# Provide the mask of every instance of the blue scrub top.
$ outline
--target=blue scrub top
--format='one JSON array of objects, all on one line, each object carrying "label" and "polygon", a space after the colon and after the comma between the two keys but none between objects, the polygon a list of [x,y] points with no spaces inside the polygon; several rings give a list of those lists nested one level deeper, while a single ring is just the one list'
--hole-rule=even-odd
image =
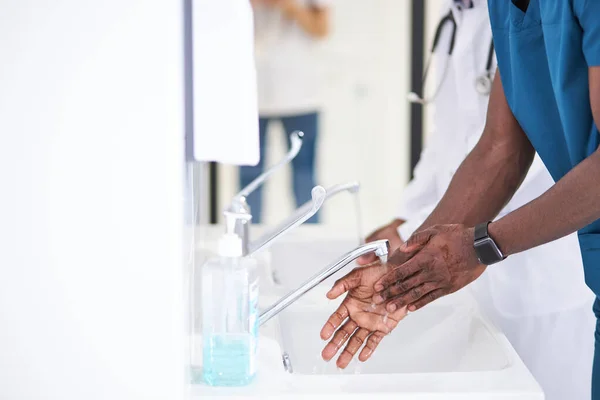
[{"label": "blue scrub top", "polygon": [[[558,180],[597,149],[600,143],[600,136],[593,120],[589,97],[588,67],[600,65],[600,0],[530,0],[525,12],[518,7],[520,0],[488,0],[489,11],[498,63],[504,89],[509,106],[554,179]],[[596,221],[579,232],[579,239],[587,284],[599,297],[600,293],[600,221]]]}]

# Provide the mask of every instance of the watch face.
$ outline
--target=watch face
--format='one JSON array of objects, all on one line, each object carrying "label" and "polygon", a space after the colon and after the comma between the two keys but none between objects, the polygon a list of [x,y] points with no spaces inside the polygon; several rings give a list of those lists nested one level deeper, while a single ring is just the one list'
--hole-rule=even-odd
[{"label": "watch face", "polygon": [[486,265],[490,265],[498,262],[503,260],[503,255],[500,250],[492,239],[488,237],[480,240],[474,243],[474,247],[479,260],[482,264]]}]

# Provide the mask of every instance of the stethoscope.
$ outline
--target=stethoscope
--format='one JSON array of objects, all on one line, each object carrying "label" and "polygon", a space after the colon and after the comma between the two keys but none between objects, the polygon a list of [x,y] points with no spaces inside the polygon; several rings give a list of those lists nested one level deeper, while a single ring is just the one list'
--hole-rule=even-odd
[{"label": "stethoscope", "polygon": [[[453,10],[450,10],[448,14],[443,17],[439,23],[436,29],[432,46],[425,69],[421,85],[421,90],[425,90],[430,64],[434,54],[438,46],[443,29],[448,22],[452,27],[452,31],[448,51],[448,55],[441,78],[432,96],[428,98],[423,98],[414,92],[408,93],[407,97],[410,102],[415,103],[419,103],[424,105],[432,102],[438,95],[447,73],[449,61],[454,49],[457,29],[457,24],[453,14]],[[490,94],[493,81],[493,74],[492,67],[494,56],[494,47],[493,40],[491,40],[484,73],[475,80],[475,90],[481,95],[486,96]]]}]

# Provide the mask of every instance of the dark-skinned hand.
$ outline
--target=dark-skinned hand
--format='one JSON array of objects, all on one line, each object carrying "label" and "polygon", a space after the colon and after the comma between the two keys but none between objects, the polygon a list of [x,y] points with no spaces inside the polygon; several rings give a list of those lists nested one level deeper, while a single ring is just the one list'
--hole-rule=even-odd
[{"label": "dark-skinned hand", "polygon": [[326,340],[331,339],[322,351],[322,356],[325,361],[330,361],[338,352],[343,345],[347,343],[345,348],[338,358],[336,363],[339,368],[345,368],[360,349],[359,360],[363,362],[370,358],[382,339],[394,329],[400,320],[404,318],[407,313],[405,307],[390,313],[386,312],[385,305],[374,306],[372,299],[374,292],[373,285],[390,270],[387,266],[377,262],[368,266],[358,267],[342,278],[338,280],[327,294],[328,299],[334,299],[347,292],[346,297],[338,308],[329,318],[321,330],[321,339]]},{"label": "dark-skinned hand", "polygon": [[[377,305],[386,304],[386,309],[390,312],[407,307],[410,312],[414,311],[445,295],[453,293],[469,284],[480,276],[484,271],[486,267],[479,262],[473,248],[474,230],[462,225],[438,225],[416,233],[389,258],[388,263],[390,271],[377,282],[374,288],[378,293],[372,298]],[[411,258],[406,262],[407,256]]]}]

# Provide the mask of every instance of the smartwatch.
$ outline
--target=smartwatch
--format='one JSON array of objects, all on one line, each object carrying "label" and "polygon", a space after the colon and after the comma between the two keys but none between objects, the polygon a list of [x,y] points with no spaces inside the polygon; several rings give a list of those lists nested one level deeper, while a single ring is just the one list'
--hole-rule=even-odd
[{"label": "smartwatch", "polygon": [[491,265],[499,262],[505,259],[505,257],[493,239],[489,236],[488,229],[489,221],[476,226],[474,232],[474,248],[480,263],[487,265]]}]

